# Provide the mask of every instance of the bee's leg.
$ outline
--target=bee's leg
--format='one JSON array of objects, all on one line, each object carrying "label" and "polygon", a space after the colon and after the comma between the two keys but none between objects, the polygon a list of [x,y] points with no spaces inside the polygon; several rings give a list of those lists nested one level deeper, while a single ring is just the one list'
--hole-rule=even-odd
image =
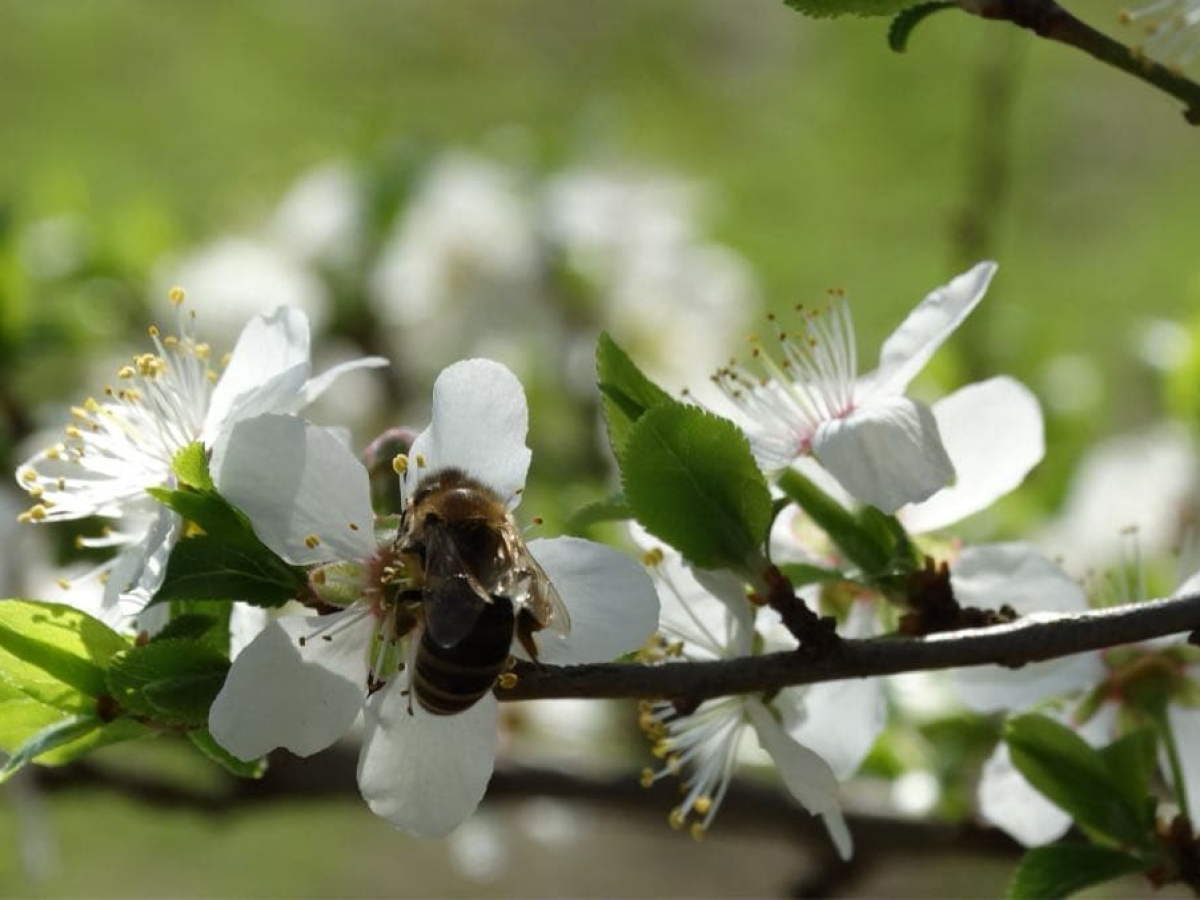
[{"label": "bee's leg", "polygon": [[519,642],[534,664],[541,669],[541,664],[538,658],[538,651],[533,638],[534,633],[543,627],[533,615],[526,609],[522,608],[518,614],[516,625],[516,634]]}]

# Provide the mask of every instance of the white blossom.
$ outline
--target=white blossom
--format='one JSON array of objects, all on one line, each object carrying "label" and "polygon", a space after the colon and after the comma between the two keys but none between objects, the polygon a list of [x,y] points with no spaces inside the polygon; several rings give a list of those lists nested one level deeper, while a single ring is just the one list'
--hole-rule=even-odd
[{"label": "white blossom", "polygon": [[[667,776],[682,777],[684,796],[668,818],[674,828],[688,827],[697,839],[709,829],[728,790],[745,738],[751,732],[778,770],[789,793],[811,813],[821,817],[840,855],[848,859],[852,851],[851,837],[840,808],[837,774],[821,754],[798,739],[812,710],[805,710],[805,688],[785,687],[768,700],[753,695],[734,695],[706,700],[693,710],[681,711],[670,701],[642,702],[639,723],[654,743],[654,755],[664,761],[660,769],[645,769],[641,783],[646,787]],[[754,653],[756,617],[740,580],[730,573],[691,570],[675,553],[652,547],[645,556],[662,598],[661,636],[648,655],[652,658],[680,658],[693,661],[737,659]],[[875,738],[873,734],[863,747],[854,747],[859,762]]]},{"label": "white blossom", "polygon": [[883,345],[877,370],[859,377],[857,352],[848,303],[838,294],[827,309],[807,314],[799,332],[777,332],[778,349],[771,352],[759,342],[754,355],[769,377],[759,379],[736,363],[720,370],[713,378],[738,408],[759,463],[768,470],[779,470],[810,454],[855,498],[890,513],[909,503],[924,501],[951,482],[955,472],[939,433],[938,424],[929,406],[903,394],[911,380],[981,299],[995,271],[995,263],[981,263],[925,297]]},{"label": "white blossom", "polygon": [[[328,604],[345,597],[341,610],[327,615],[281,617],[264,630],[235,662],[211,710],[209,724],[215,739],[237,757],[249,760],[280,746],[306,756],[333,744],[361,714],[366,728],[357,772],[360,790],[372,810],[399,828],[426,836],[446,834],[472,813],[486,790],[497,748],[497,700],[490,692],[458,715],[434,715],[410,697],[412,665],[424,626],[422,609],[406,597],[418,580],[397,553],[395,531],[375,533],[366,469],[335,435],[293,416],[267,415],[238,423],[213,463],[218,490],[246,513],[263,542],[291,564],[313,566],[321,598]],[[523,390],[514,375],[500,364],[476,358],[446,368],[435,384],[431,424],[413,442],[401,493],[409,499],[424,477],[452,467],[466,472],[514,508],[522,492],[531,456],[525,444],[528,414]],[[529,541],[528,548],[570,609],[571,629],[565,636],[540,631],[535,637],[539,659],[548,663],[604,662],[639,646],[653,630],[659,608],[653,585],[638,564],[617,550],[574,538]]]},{"label": "white blossom", "polygon": [[1121,11],[1121,19],[1124,23],[1135,25],[1143,31],[1145,38],[1134,43],[1134,50],[1159,62],[1181,70],[1200,56],[1200,0],[1152,0],[1134,9]]},{"label": "white blossom", "polygon": [[352,361],[311,378],[308,321],[299,310],[283,307],[249,321],[219,376],[208,344],[197,340],[193,312],[184,307],[182,291],[173,294],[178,310],[177,334],[166,334],[151,326],[154,352],[139,354],[119,370],[115,385],[105,386],[101,399],[89,398],[72,410],[73,421],[62,440],[38,452],[17,470],[17,481],[34,502],[20,520],[39,523],[102,517],[111,523],[100,536],[80,540],[83,547],[116,549],[117,553],[93,573],[106,580],[102,612],[111,623],[123,623],[126,615],[137,613],[162,583],[167,559],[182,529],[181,517],[150,499],[147,488],[175,486],[172,463],[179,451],[197,441],[217,451],[233,426],[245,418],[269,411],[297,411],[317,397],[342,373],[355,368],[385,364],[379,357]]}]

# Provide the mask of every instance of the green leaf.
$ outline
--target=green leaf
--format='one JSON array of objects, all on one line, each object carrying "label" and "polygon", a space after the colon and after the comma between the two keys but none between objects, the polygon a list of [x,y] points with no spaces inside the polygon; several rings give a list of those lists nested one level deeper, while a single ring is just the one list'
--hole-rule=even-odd
[{"label": "green leaf", "polygon": [[68,712],[91,712],[95,707],[95,699],[106,693],[104,668],[114,654],[130,646],[130,642],[99,621],[72,607],[39,601],[0,600],[0,678],[34,700]]},{"label": "green leaf", "polygon": [[181,515],[184,519],[197,525],[209,536],[219,538],[225,542],[242,546],[252,546],[260,542],[245,517],[219,495],[208,491],[180,490],[154,487],[146,489],[148,493],[157,500]]},{"label": "green leaf", "polygon": [[209,472],[207,452],[201,442],[194,442],[177,452],[172,460],[171,469],[182,484],[200,491],[214,491],[215,487]]},{"label": "green leaf", "polygon": [[935,2],[925,2],[901,11],[893,20],[889,27],[887,39],[889,46],[895,52],[902,53],[906,51],[909,38],[914,29],[932,14],[946,9],[958,7],[956,0],[935,0]]},{"label": "green leaf", "polygon": [[807,16],[817,18],[829,18],[850,15],[863,17],[872,16],[894,15],[913,5],[918,0],[785,0],[786,5]]},{"label": "green leaf", "polygon": [[645,411],[663,402],[671,401],[670,395],[646,377],[625,352],[605,331],[598,338],[596,356],[598,383],[611,446],[615,455],[620,456],[627,442],[632,427]]},{"label": "green leaf", "polygon": [[305,584],[304,575],[284,562],[263,546],[252,547],[232,544],[208,535],[199,535],[179,542],[172,551],[163,582],[151,603],[155,604],[170,600],[210,600],[216,598],[238,600],[260,606],[278,606],[295,597]]},{"label": "green leaf", "polygon": [[192,613],[187,613],[172,618],[150,641],[155,642],[181,639],[186,640],[199,640],[209,633],[219,623],[215,617]]},{"label": "green leaf", "polygon": [[803,510],[829,537],[837,546],[844,556],[868,575],[878,575],[887,571],[894,552],[894,541],[876,527],[874,520],[867,518],[867,525],[794,468],[788,468],[780,472],[777,481],[779,488]]},{"label": "green leaf", "polygon": [[1153,728],[1143,728],[1125,735],[1098,751],[1108,769],[1113,784],[1122,794],[1126,805],[1132,810],[1143,810],[1142,824],[1143,832],[1153,830],[1155,803],[1152,797],[1152,780],[1157,768],[1157,736]]},{"label": "green leaf", "polygon": [[1031,849],[1022,860],[1008,889],[1008,897],[1012,900],[1055,900],[1066,897],[1084,888],[1146,869],[1148,864],[1138,857],[1116,850],[1091,845],[1073,844],[1060,844]]},{"label": "green leaf", "polygon": [[264,757],[246,762],[235,757],[217,743],[207,728],[197,728],[187,732],[188,739],[207,757],[236,776],[258,779],[267,771],[267,759]]},{"label": "green leaf", "polygon": [[41,703],[5,684],[3,688],[5,696],[0,702],[0,751],[10,756],[14,754],[19,747],[44,728],[64,718],[63,710]]},{"label": "green leaf", "polygon": [[146,725],[130,718],[120,717],[82,735],[74,740],[58,746],[43,753],[34,760],[38,765],[51,766],[58,766],[66,764],[104,746],[156,735],[155,731]]},{"label": "green leaf", "polygon": [[745,436],[733,423],[697,407],[669,401],[644,412],[632,429],[621,462],[624,492],[642,525],[651,533],[679,549],[690,562],[702,568],[744,569],[764,545],[771,520],[771,498],[765,479],[756,464]]},{"label": "green leaf", "polygon": [[1037,790],[1073,817],[1082,828],[1115,842],[1135,846],[1143,844],[1147,841],[1143,802],[1131,804],[1105,758],[1071,729],[1042,715],[1032,714],[1009,719],[1005,729],[1005,737],[1013,764]]},{"label": "green leaf", "polygon": [[123,709],[163,724],[196,726],[206,724],[209,709],[223,683],[230,664],[224,656],[202,643],[182,638],[156,641],[130,649],[114,657],[108,672],[108,688]]},{"label": "green leaf", "polygon": [[0,785],[6,781],[20,769],[39,756],[61,746],[71,743],[100,728],[104,723],[94,715],[81,715],[67,717],[46,726],[23,743],[9,759],[0,772]]},{"label": "green leaf", "polygon": [[593,525],[607,522],[627,520],[633,518],[633,511],[623,494],[617,491],[605,499],[590,503],[577,510],[569,519],[564,530],[569,534],[580,534]]},{"label": "green leaf", "polygon": [[836,569],[829,569],[805,563],[780,564],[779,569],[787,577],[794,587],[801,587],[806,585],[828,581],[835,581],[843,579],[844,575]]}]

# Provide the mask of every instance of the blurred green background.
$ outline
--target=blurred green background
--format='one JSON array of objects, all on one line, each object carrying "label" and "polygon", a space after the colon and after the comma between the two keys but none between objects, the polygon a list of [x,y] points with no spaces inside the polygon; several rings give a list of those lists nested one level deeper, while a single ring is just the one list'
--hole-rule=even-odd
[{"label": "blurred green background", "polygon": [[[30,4],[0,0],[0,390],[5,462],[15,466],[31,433],[61,420],[63,407],[86,395],[161,311],[164,280],[191,253],[225,235],[259,233],[298,178],[334,161],[351,172],[360,197],[358,243],[342,259],[311,263],[330,299],[321,336],[347,352],[390,351],[367,282],[404,212],[448,151],[504,167],[533,208],[557,175],[574,170],[630,172],[680,180],[697,190],[690,241],[735,257],[754,285],[740,294],[762,308],[725,311],[733,333],[714,336],[681,322],[671,355],[704,372],[720,364],[766,310],[819,301],[829,286],[846,288],[860,328],[860,359],[869,367],[880,341],[923,294],[982,256],[1000,260],[1000,275],[977,315],[947,345],[922,383],[928,391],[1007,371],[1030,383],[1046,407],[1050,441],[1046,462],[987,529],[1009,535],[1042,519],[1059,504],[1085,445],[1105,433],[1140,430],[1169,413],[1192,422],[1200,393],[1195,337],[1200,336],[1200,137],[1169,99],[1072,51],[953,11],[931,18],[902,57],[885,49],[886,20],[811,21],[767,0],[612,0],[602,4],[541,0],[164,3],[100,0]],[[235,819],[160,812],[103,794],[67,790],[2,807],[0,893],[41,895],[312,896],[453,894],[754,895],[788,892],[803,867],[787,834],[749,840],[732,825],[700,849],[661,828],[579,810],[587,827],[573,844],[538,843],[513,824],[511,804],[496,806],[500,832],[517,834],[513,866],[473,881],[439,849],[399,838],[351,798],[239,812]],[[530,506],[554,524],[604,491],[608,475],[586,386],[563,392],[600,327],[648,353],[638,316],[670,338],[650,307],[609,308],[604,279],[566,266],[540,242],[537,287],[556,304],[553,325],[504,294],[468,345],[428,318],[408,327],[408,346],[424,344],[420,363],[397,357],[394,375],[356,424],[360,441],[396,421],[419,422],[431,374],[460,354],[527,344],[535,457]],[[914,877],[911,863],[855,883],[854,890],[901,895],[996,895],[1009,869],[950,857]],[[22,821],[42,822],[59,860],[42,870],[17,863]],[[1074,11],[1120,38],[1116,3],[1090,1]],[[701,861],[737,861],[718,879]],[[680,318],[689,317],[687,289],[676,300]]]}]

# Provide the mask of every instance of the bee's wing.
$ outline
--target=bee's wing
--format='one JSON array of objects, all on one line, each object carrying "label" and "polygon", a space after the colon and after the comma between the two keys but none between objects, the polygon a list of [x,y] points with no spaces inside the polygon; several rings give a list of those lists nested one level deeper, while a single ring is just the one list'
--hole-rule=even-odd
[{"label": "bee's wing", "polygon": [[502,531],[510,558],[514,561],[513,569],[522,573],[521,587],[512,599],[530,611],[542,628],[564,637],[570,630],[570,618],[567,608],[558,591],[547,574],[528,549],[514,524],[510,524]]},{"label": "bee's wing", "polygon": [[423,608],[427,630],[437,645],[448,649],[461,642],[471,631],[486,605],[492,602],[491,596],[475,578],[462,558],[452,534],[440,525],[433,525],[425,529],[424,601]]}]

